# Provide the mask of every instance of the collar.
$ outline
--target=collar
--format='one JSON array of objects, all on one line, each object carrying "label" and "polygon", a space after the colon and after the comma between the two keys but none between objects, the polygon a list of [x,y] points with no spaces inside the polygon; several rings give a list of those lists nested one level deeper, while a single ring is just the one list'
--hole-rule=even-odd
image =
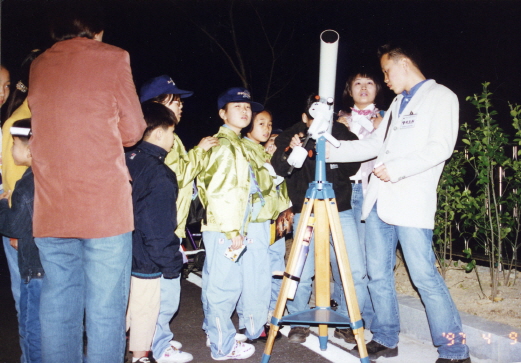
[{"label": "collar", "polygon": [[232,140],[240,141],[240,136],[235,133],[232,129],[225,124],[223,124],[220,128],[218,132],[219,133],[221,133],[227,136]]},{"label": "collar", "polygon": [[403,98],[412,98],[417,91],[423,84],[429,80],[430,79],[426,79],[422,81],[413,86],[409,92],[408,92],[404,90],[401,94],[405,97]]},{"label": "collar", "polygon": [[[368,110],[373,111],[375,108],[375,104],[373,103],[369,105],[363,109],[362,110]],[[360,109],[355,105],[351,108],[356,110],[360,110],[362,109]]]},{"label": "collar", "polygon": [[242,140],[246,141],[247,148],[248,147],[252,149],[257,149],[260,151],[265,152],[264,147],[262,144],[256,142],[245,136],[244,136]]},{"label": "collar", "polygon": [[151,143],[146,141],[141,141],[143,142],[139,145],[139,149],[148,154],[161,160],[165,160],[164,159],[168,153],[167,151],[160,147]]}]

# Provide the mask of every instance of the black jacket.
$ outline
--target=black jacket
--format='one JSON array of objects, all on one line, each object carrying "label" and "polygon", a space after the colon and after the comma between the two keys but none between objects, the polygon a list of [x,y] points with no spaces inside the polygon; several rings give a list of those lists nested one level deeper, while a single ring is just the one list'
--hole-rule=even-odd
[{"label": "black jacket", "polygon": [[180,240],[174,234],[177,224],[176,202],[178,191],[178,186],[175,173],[163,163],[167,152],[163,149],[144,140],[135,150],[126,153],[126,161],[132,180],[132,193],[135,229],[133,233],[132,275],[141,278],[156,278],[162,276],[169,279],[178,277],[183,265],[182,256],[179,250]]},{"label": "black jacket", "polygon": [[[293,210],[296,214],[301,212],[306,192],[310,183],[314,181],[315,177],[315,140],[310,139],[305,147],[308,151],[309,155],[300,169],[295,168],[290,176],[287,174],[291,166],[286,162],[292,150],[289,146],[291,140],[294,135],[301,133],[307,136],[307,125],[303,122],[299,122],[284,131],[275,139],[277,149],[271,160],[273,166],[278,175],[285,177],[289,196],[293,205]],[[360,166],[360,163],[344,163],[332,164],[326,163],[326,177],[328,182],[332,183],[339,212],[352,208],[350,202],[352,189],[349,177],[356,174]],[[351,132],[342,124],[334,121],[332,132],[332,136],[339,140],[358,140],[357,136]]]},{"label": "black jacket", "polygon": [[21,279],[28,283],[32,278],[42,278],[44,274],[39,255],[38,249],[34,241],[32,223],[33,217],[34,195],[34,176],[31,168],[27,168],[21,179],[17,182],[13,193],[11,197],[12,207],[10,208],[7,199],[0,199],[0,233],[8,237],[14,238],[18,238],[18,262]]}]

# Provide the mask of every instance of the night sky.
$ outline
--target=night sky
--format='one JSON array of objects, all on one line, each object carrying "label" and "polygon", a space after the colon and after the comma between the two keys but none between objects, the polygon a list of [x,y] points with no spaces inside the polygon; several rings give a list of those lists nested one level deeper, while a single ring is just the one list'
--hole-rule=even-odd
[{"label": "night sky", "polygon": [[[422,71],[427,78],[432,78],[452,89],[460,99],[461,121],[472,121],[477,113],[464,97],[481,92],[481,83],[489,80],[494,104],[500,113],[498,117],[505,129],[509,130],[507,101],[521,104],[521,1],[417,1],[279,0],[261,1],[239,0],[233,1],[185,0],[105,0],[106,20],[105,42],[125,49],[130,53],[133,72],[137,88],[148,78],[169,73],[180,88],[195,91],[194,97],[186,99],[182,122],[177,130],[188,148],[204,136],[215,133],[221,123],[217,113],[216,99],[221,92],[230,87],[243,85],[221,48],[201,29],[205,30],[235,58],[231,26],[232,22],[253,99],[264,103],[268,83],[276,94],[267,101],[266,107],[274,113],[275,127],[285,128],[298,121],[307,95],[318,91],[319,35],[325,29],[335,29],[340,35],[337,74],[337,109],[341,108],[341,95],[346,79],[354,66],[363,65],[380,68],[375,54],[378,47],[390,40],[406,38],[415,42],[423,52]],[[52,43],[48,35],[47,18],[50,2],[41,0],[3,0],[2,4],[1,43],[1,61],[14,71],[31,49],[50,47]],[[385,93],[386,107],[395,95],[386,88]],[[273,66],[273,76],[270,84],[270,70]]]}]

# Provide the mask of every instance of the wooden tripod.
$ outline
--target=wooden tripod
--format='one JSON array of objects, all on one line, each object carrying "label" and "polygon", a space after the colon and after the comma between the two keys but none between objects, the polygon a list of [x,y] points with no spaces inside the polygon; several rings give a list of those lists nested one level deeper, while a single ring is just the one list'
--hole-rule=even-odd
[{"label": "wooden tripod", "polygon": [[[342,232],[338,210],[331,183],[324,182],[325,170],[325,141],[322,136],[317,142],[317,164],[316,181],[310,184],[306,197],[297,229],[294,235],[294,239],[276,306],[271,321],[270,330],[261,363],[268,363],[271,355],[275,338],[281,325],[292,323],[318,324],[319,330],[319,340],[321,350],[327,350],[328,326],[351,326],[358,344],[361,363],[369,363],[364,337],[364,330],[353,281],[348,257]],[[316,308],[282,317],[285,309],[287,299],[299,278],[299,262],[303,259],[302,252],[305,241],[305,236],[309,224],[313,225],[311,213],[315,216],[314,228],[315,238],[315,272]],[[343,288],[346,296],[349,318],[332,310],[330,306],[330,229],[332,236]]]}]

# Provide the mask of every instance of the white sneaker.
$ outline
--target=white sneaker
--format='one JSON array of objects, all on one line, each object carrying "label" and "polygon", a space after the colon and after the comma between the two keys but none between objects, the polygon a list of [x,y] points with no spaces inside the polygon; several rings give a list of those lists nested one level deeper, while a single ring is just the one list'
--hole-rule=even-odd
[{"label": "white sneaker", "polygon": [[239,360],[246,359],[252,356],[255,351],[255,347],[251,344],[243,343],[236,341],[230,353],[222,357],[217,358],[211,355],[212,359],[220,361],[229,360]]},{"label": "white sneaker", "polygon": [[176,349],[171,346],[171,347],[167,348],[163,354],[160,358],[155,361],[158,363],[184,363],[189,362],[193,360],[193,356],[189,353]]},{"label": "white sneaker", "polygon": [[170,346],[171,346],[175,349],[180,350],[182,347],[182,343],[179,342],[174,340],[172,340],[169,342]]},{"label": "white sneaker", "polygon": [[235,340],[242,343],[246,342],[247,338],[245,334],[237,333],[236,332],[235,339]]},{"label": "white sneaker", "polygon": [[[236,333],[235,338],[236,341],[241,342],[241,343],[246,342],[247,338],[246,335],[238,333]],[[208,335],[206,335],[206,346],[209,347],[211,346],[210,339]],[[179,347],[178,349],[180,349]]]}]

